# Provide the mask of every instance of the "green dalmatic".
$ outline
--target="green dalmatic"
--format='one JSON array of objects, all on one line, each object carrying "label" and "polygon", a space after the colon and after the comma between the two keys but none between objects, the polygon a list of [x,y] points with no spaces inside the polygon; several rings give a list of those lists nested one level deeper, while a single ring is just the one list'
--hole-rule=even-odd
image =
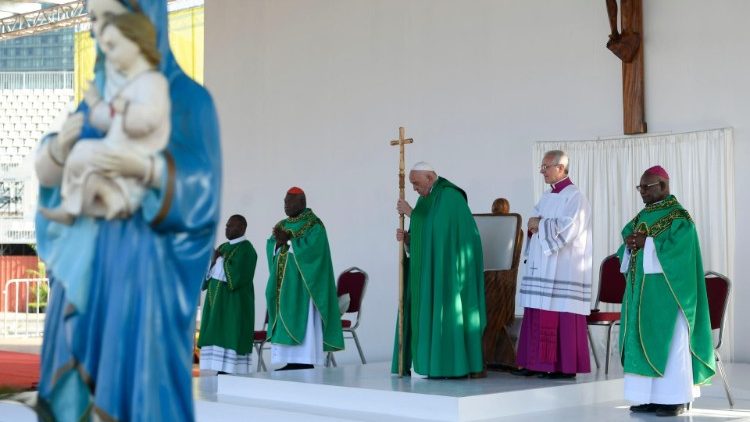
[{"label": "green dalmatic", "polygon": [[198,346],[219,346],[223,348],[233,350],[239,355],[244,355],[252,352],[251,346],[253,341],[254,325],[254,290],[253,281],[257,260],[257,253],[249,241],[245,240],[235,244],[225,243],[220,246],[219,250],[224,258],[223,265],[226,281],[211,279],[204,281],[203,287],[206,291],[201,320],[201,327]]},{"label": "green dalmatic", "polygon": [[276,225],[291,233],[291,245],[283,244],[277,252],[275,239],[272,235],[267,242],[267,255],[270,274],[266,289],[269,323],[268,329],[269,343],[285,345],[298,345],[304,343],[310,299],[322,317],[324,351],[334,351],[343,350],[344,346],[343,335],[330,250],[325,228],[320,219],[309,209],[305,209],[300,215],[282,220]]},{"label": "green dalmatic", "polygon": [[[620,331],[620,347],[624,372],[652,377],[663,377],[666,366],[671,342],[677,317],[684,316],[688,324],[694,385],[707,383],[715,373],[714,352],[704,274],[698,237],[693,220],[673,195],[661,201],[648,205],[622,229],[623,240],[635,231],[644,232],[653,239],[657,256],[663,270],[661,274],[645,274],[643,268],[643,249],[637,250],[631,256],[626,277],[627,281],[622,310],[622,327]],[[626,248],[623,244],[618,252],[621,262]]]}]

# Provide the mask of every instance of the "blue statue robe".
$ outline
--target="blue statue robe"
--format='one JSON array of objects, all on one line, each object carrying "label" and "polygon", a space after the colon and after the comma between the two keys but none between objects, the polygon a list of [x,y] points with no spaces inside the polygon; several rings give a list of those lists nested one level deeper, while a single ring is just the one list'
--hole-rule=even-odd
[{"label": "blue statue robe", "polygon": [[[95,412],[105,419],[143,421],[188,421],[194,419],[191,378],[193,330],[201,281],[211,254],[219,212],[221,184],[221,158],[217,117],[211,97],[206,90],[183,73],[175,61],[168,44],[166,2],[162,0],[138,0],[140,8],[155,23],[162,60],[160,67],[170,84],[172,130],[164,158],[167,165],[159,188],[148,191],[141,209],[130,218],[117,220],[83,219],[70,228],[61,228],[37,215],[38,249],[41,257],[62,256],[50,270],[51,291],[45,326],[37,410],[41,418],[65,421],[86,419]],[[82,280],[72,280],[72,285],[87,286],[83,309],[77,309],[66,296],[66,284],[55,280],[55,272],[77,274]],[[60,203],[60,186],[40,188],[39,206],[54,207]],[[93,230],[95,240],[83,250],[79,245],[69,243],[78,230]],[[101,138],[103,134],[85,126],[81,138]],[[100,65],[96,72],[96,84],[103,85],[103,70]],[[69,267],[82,262],[87,264],[80,272],[69,271]],[[83,103],[79,110],[87,112]]]}]

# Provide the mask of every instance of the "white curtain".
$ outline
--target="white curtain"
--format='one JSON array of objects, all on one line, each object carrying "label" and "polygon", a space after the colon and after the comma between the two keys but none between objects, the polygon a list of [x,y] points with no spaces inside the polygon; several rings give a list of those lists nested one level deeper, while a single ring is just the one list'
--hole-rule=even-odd
[{"label": "white curtain", "polygon": [[[735,232],[735,200],[733,142],[731,127],[685,133],[636,136],[602,140],[546,142],[536,142],[533,148],[532,170],[538,168],[546,151],[558,149],[567,152],[570,160],[570,178],[585,194],[591,204],[593,237],[594,287],[598,288],[598,266],[604,258],[617,250],[622,241],[620,233],[622,228],[644,205],[635,187],[645,169],[658,164],[665,168],[670,175],[670,190],[690,213],[695,222],[700,239],[704,269],[719,272],[734,280]],[[733,301],[730,300],[721,355],[731,361],[733,354]],[[535,170],[535,197],[539,198],[546,187],[540,174]],[[596,289],[592,298],[592,306],[596,296]]]}]

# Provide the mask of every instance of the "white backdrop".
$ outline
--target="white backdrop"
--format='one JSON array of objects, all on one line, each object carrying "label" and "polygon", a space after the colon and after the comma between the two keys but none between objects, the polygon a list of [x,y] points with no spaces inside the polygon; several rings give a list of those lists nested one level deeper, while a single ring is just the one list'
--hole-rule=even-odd
[{"label": "white backdrop", "polygon": [[[635,189],[644,170],[654,165],[662,165],[670,175],[670,191],[688,211],[695,222],[700,240],[704,269],[718,272],[734,279],[735,225],[735,194],[732,128],[727,128],[686,133],[636,136],[603,140],[548,142],[537,142],[534,147],[534,163],[541,163],[546,150],[561,149],[569,154],[570,179],[584,192],[592,207],[592,218],[594,278],[593,302],[598,290],[598,268],[603,259],[616,251],[622,243],[621,228],[643,208],[642,199]],[[727,323],[728,331],[722,349],[724,360],[730,360],[732,355],[733,302],[730,301]],[[535,197],[539,197],[547,186],[538,182],[535,186]]]},{"label": "white backdrop", "polygon": [[[406,148],[408,165],[420,160],[431,161],[444,176],[466,189],[473,212],[487,212],[494,197],[508,197],[512,210],[527,216],[534,204],[534,188],[541,176],[533,174],[532,149],[536,140],[592,139],[622,134],[621,65],[604,46],[609,30],[604,2],[586,0],[474,0],[224,0],[206,3],[206,84],[213,93],[219,110],[224,152],[223,214],[243,213],[249,219],[249,239],[261,250],[273,224],[283,217],[282,200],[287,187],[298,184],[308,192],[309,204],[327,225],[336,272],[354,264],[369,272],[371,283],[365,299],[361,336],[369,361],[390,358],[396,309],[396,196],[397,149],[388,145],[401,124],[416,143]],[[684,132],[702,128],[734,127],[737,180],[750,156],[750,137],[747,120],[750,115],[750,55],[738,53],[747,48],[746,16],[750,16],[750,1],[662,0],[645,3],[646,116],[651,132]],[[257,321],[262,321],[267,265],[261,262],[256,273]],[[736,336],[735,358],[750,361],[750,337]],[[750,190],[737,190],[736,215],[750,213]],[[750,287],[740,281],[735,283],[737,298],[750,298]],[[737,259],[737,274],[750,273],[750,260]],[[357,362],[351,343],[339,362]],[[750,237],[750,226],[737,225],[736,238]],[[737,321],[750,319],[750,308],[736,309]],[[750,255],[750,245],[738,244],[736,258]]]}]

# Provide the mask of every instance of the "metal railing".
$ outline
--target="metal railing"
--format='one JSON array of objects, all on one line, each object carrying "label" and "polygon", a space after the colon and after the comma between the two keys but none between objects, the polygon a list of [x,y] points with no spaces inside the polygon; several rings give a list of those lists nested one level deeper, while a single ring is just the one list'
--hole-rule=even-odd
[{"label": "metal railing", "polygon": [[[44,299],[40,300],[41,293],[43,288],[48,290],[48,278],[27,278],[25,279],[11,279],[7,281],[3,289],[3,309],[2,327],[0,327],[0,337],[23,337],[40,336],[43,334],[45,313],[40,309],[46,308],[48,298],[46,294]],[[9,293],[11,286],[14,286],[14,295],[13,310],[9,309]],[[21,286],[25,286],[25,297],[22,304]],[[36,287],[33,296],[34,302],[29,302],[32,298],[32,286]]]},{"label": "metal railing", "polygon": [[17,71],[15,72],[0,72],[0,89],[8,90],[13,89],[74,89],[74,72],[70,71],[33,71],[25,72]]}]

